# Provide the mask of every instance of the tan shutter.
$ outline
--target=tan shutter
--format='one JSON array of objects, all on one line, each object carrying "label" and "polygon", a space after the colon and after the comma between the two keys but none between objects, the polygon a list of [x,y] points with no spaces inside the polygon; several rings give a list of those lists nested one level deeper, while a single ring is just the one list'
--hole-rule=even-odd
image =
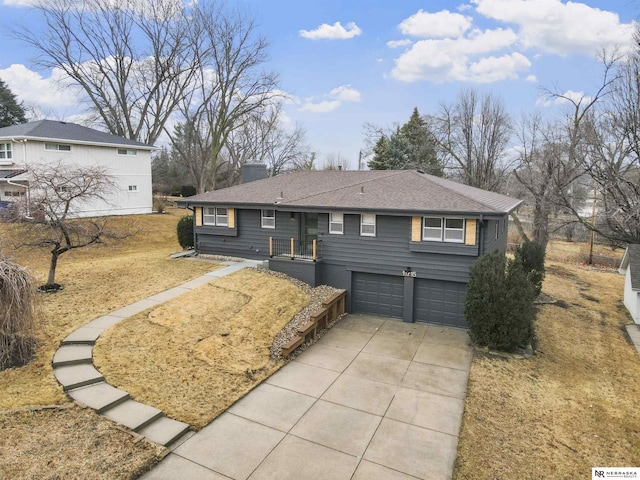
[{"label": "tan shutter", "polygon": [[227,209],[228,213],[228,228],[232,229],[235,228],[235,212],[234,208],[229,208]]},{"label": "tan shutter", "polygon": [[411,241],[417,242],[421,241],[421,237],[422,237],[421,233],[422,227],[422,217],[418,217],[414,216],[413,218],[412,216],[412,224]]},{"label": "tan shutter", "polygon": [[203,225],[203,207],[195,207],[195,210],[196,226],[199,226],[198,227]]},{"label": "tan shutter", "polygon": [[476,245],[476,233],[477,221],[474,219],[466,219],[466,228],[465,245],[469,245],[472,246]]}]

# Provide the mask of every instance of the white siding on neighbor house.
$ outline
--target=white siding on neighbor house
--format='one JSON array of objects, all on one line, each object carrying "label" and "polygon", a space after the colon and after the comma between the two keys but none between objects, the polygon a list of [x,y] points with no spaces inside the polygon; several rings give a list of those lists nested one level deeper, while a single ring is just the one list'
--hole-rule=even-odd
[{"label": "white siding on neighbor house", "polygon": [[633,319],[636,324],[640,324],[640,292],[632,290],[631,285],[631,279],[630,268],[627,268],[625,274],[624,300],[624,304],[630,313]]},{"label": "white siding on neighbor house", "polygon": [[[28,141],[25,145],[14,143],[13,159],[15,163],[15,167],[28,168],[43,164],[50,164],[58,162],[84,167],[91,166],[101,166],[106,168],[108,173],[112,178],[116,186],[109,198],[108,202],[96,201],[83,205],[77,216],[83,216],[118,215],[151,213],[153,196],[151,174],[151,152],[147,150],[137,150],[137,155],[119,155],[117,146],[102,146],[80,145],[67,141],[51,142],[46,143],[72,144],[71,151],[65,151],[45,150],[44,142],[36,141]],[[129,186],[136,186],[136,191],[130,191]]]}]

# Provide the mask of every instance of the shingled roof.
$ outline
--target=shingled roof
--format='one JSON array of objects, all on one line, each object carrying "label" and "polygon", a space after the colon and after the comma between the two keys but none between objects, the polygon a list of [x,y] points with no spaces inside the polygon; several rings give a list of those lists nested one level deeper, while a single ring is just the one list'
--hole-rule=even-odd
[{"label": "shingled roof", "polygon": [[155,147],[143,143],[103,132],[76,124],[67,122],[48,120],[40,120],[32,122],[0,128],[0,139],[23,139],[43,141],[66,141],[71,143],[118,146],[149,150]]},{"label": "shingled roof", "polygon": [[290,173],[189,197],[180,202],[186,206],[211,204],[218,205],[250,205],[282,207],[301,209],[387,211],[489,214],[505,214],[520,206],[521,200],[457,183],[413,170],[381,171],[305,171]]}]

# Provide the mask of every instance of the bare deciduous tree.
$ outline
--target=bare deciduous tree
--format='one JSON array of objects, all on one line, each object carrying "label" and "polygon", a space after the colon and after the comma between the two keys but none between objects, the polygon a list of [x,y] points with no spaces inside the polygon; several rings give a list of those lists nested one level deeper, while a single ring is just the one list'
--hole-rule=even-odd
[{"label": "bare deciduous tree", "polygon": [[[184,157],[185,161],[194,163],[188,167],[194,176],[198,193],[215,188],[216,175],[221,164],[220,154],[233,130],[241,128],[251,118],[251,114],[260,110],[280,96],[276,89],[277,76],[262,69],[267,59],[268,42],[264,38],[256,34],[254,21],[242,12],[214,4],[198,4],[190,21],[195,43],[199,46],[196,50],[197,63],[203,66],[192,79],[190,91],[178,105],[178,110],[185,119],[184,126],[193,130],[188,135],[201,145],[200,150],[207,153],[209,159]],[[167,131],[169,135],[174,139],[173,132]]]},{"label": "bare deciduous tree", "polygon": [[61,287],[54,282],[59,257],[66,252],[102,242],[106,239],[122,239],[132,234],[130,232],[118,231],[111,228],[107,217],[93,218],[77,218],[78,213],[94,201],[108,202],[115,185],[103,167],[75,167],[58,163],[51,165],[37,166],[30,169],[32,190],[31,200],[37,207],[32,213],[34,217],[24,219],[20,224],[22,229],[21,242],[16,247],[33,247],[50,249],[51,257],[47,282],[41,289],[55,291]]},{"label": "bare deciduous tree", "polygon": [[157,0],[149,2],[138,0],[41,0],[35,5],[45,23],[44,30],[22,27],[15,30],[16,36],[33,47],[39,54],[37,62],[41,67],[61,69],[82,90],[94,116],[110,133],[152,145],[161,133],[167,120],[191,83],[191,78],[199,67],[191,32],[188,5],[176,0]]},{"label": "bare deciduous tree", "polygon": [[454,171],[454,177],[458,177],[468,185],[493,191],[500,191],[507,173],[511,170],[512,162],[505,157],[512,131],[511,120],[501,99],[491,94],[482,95],[473,89],[467,89],[460,92],[455,103],[441,106],[439,114],[430,119],[439,146],[450,169]]},{"label": "bare deciduous tree", "polygon": [[293,167],[308,156],[309,148],[306,142],[306,132],[301,126],[297,125],[292,129],[287,129],[282,126],[282,103],[278,101],[271,105],[266,105],[261,109],[251,113],[249,119],[243,123],[241,127],[233,130],[228,137],[223,153],[225,159],[234,175],[234,180],[237,180],[241,165],[245,163],[261,163],[267,165],[270,176],[274,176]]}]

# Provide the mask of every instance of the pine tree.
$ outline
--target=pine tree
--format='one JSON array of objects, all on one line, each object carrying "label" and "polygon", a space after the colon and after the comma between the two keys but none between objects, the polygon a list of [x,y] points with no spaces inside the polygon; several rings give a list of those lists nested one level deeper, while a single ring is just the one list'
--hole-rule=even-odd
[{"label": "pine tree", "polygon": [[0,127],[4,127],[24,123],[27,121],[25,111],[21,103],[18,103],[16,97],[9,88],[4,81],[0,80]]},{"label": "pine tree", "polygon": [[384,135],[379,138],[373,150],[374,154],[373,158],[368,162],[368,167],[372,170],[387,170],[392,169],[389,160],[389,143],[386,137]]}]

